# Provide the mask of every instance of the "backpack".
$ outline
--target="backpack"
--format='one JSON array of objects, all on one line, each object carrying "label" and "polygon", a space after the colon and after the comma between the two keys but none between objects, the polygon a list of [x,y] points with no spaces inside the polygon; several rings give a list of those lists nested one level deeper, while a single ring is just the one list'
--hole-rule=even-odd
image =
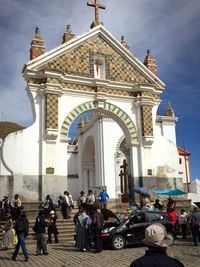
[{"label": "backpack", "polygon": [[35,233],[37,232],[38,224],[37,220],[36,218],[35,223],[32,228]]},{"label": "backpack", "polygon": [[14,230],[15,228],[16,232],[22,232],[26,230],[26,227],[23,220],[21,218],[17,219],[17,221],[15,223]]}]

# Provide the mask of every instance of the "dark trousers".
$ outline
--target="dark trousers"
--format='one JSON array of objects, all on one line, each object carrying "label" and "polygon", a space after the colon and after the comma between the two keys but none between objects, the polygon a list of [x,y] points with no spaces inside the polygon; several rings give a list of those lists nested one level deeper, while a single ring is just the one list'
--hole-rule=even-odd
[{"label": "dark trousers", "polygon": [[48,228],[48,238],[47,243],[52,243],[52,234],[54,236],[55,242],[56,243],[58,243],[58,238],[57,234],[58,236],[58,231],[56,225],[50,225]]},{"label": "dark trousers", "polygon": [[171,234],[172,234],[175,239],[176,237],[176,224],[170,223],[168,227],[170,229],[168,229]]},{"label": "dark trousers", "polygon": [[16,258],[19,252],[20,247],[22,248],[22,252],[23,252],[25,258],[29,258],[27,257],[29,256],[26,248],[25,240],[25,236],[24,233],[21,233],[17,235],[18,237],[18,242],[17,244],[14,252],[12,258]]},{"label": "dark trousers", "polygon": [[41,254],[42,252],[45,253],[47,252],[47,245],[45,235],[45,233],[39,233],[41,234],[37,234],[37,243],[36,250],[36,254]]},{"label": "dark trousers", "polygon": [[180,227],[181,227],[182,237],[184,239],[186,239],[187,225],[188,224],[181,224]]},{"label": "dark trousers", "polygon": [[194,225],[194,227],[193,225],[191,229],[192,233],[193,241],[195,246],[197,246],[199,241],[199,226],[198,225]]},{"label": "dark trousers", "polygon": [[94,229],[93,234],[95,249],[97,252],[101,252],[102,250],[102,243],[101,230],[95,230]]},{"label": "dark trousers", "polygon": [[69,206],[67,205],[62,205],[61,209],[62,207],[62,214],[64,219],[68,219],[69,217]]}]

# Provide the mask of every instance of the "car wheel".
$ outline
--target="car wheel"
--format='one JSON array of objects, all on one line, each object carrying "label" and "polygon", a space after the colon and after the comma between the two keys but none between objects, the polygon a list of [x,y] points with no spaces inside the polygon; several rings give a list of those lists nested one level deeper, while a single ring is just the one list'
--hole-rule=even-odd
[{"label": "car wheel", "polygon": [[124,238],[122,236],[118,235],[117,235],[113,237],[112,242],[112,247],[117,250],[123,249],[124,248],[126,243]]}]

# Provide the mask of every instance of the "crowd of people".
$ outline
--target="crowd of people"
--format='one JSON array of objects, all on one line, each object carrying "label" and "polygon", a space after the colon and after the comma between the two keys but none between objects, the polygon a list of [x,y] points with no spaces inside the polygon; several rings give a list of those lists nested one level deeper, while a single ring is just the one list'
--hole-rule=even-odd
[{"label": "crowd of people", "polygon": [[0,203],[0,219],[5,221],[6,220],[9,218],[10,218],[14,221],[18,218],[21,213],[21,211],[23,208],[22,203],[18,194],[15,194],[13,199],[10,200],[8,196],[9,195],[5,195]]},{"label": "crowd of people", "polygon": [[[109,199],[109,195],[104,188],[98,197],[98,203],[92,190],[89,190],[86,195],[82,190],[78,200],[78,212],[74,215],[73,220],[75,227],[75,247],[82,252],[85,252],[91,250],[95,253],[100,253],[102,250],[102,246],[101,231],[102,231],[105,218],[103,210],[107,209],[107,203]],[[58,197],[58,201],[55,205],[49,193],[46,197],[42,205],[42,209],[40,209],[36,217],[33,229],[37,238],[36,249],[36,255],[48,255],[47,244],[58,243],[59,241],[58,237],[59,233],[57,226],[57,222],[56,207],[60,207],[60,209],[63,219],[68,219],[72,217],[72,210],[74,207],[74,203],[72,195],[68,191],[64,191],[64,193]],[[25,213],[20,199],[18,194],[15,194],[14,198],[10,201],[6,195],[1,202],[1,219],[7,221],[3,227],[3,232],[4,234],[1,243],[2,248],[7,249],[11,247],[15,248],[11,259],[15,261],[21,248],[26,262],[29,258],[29,254],[27,250],[25,241],[29,231],[29,222]],[[171,219],[171,231],[176,238],[177,228],[179,226],[183,239],[186,239],[189,231],[191,232],[193,239],[194,246],[197,246],[200,241],[200,211],[195,207],[192,213],[188,212],[184,209],[181,209],[177,214],[176,209],[176,201],[169,197],[166,207],[157,199],[152,203],[145,195],[142,200],[141,208],[137,205],[134,207],[143,210],[152,210],[165,211]],[[133,262],[131,266],[139,266],[137,262],[148,260],[150,254],[156,255],[160,253],[163,257],[167,257],[166,251],[160,250],[160,245],[152,249],[152,246],[149,247],[149,251],[144,255],[140,261]],[[146,229],[145,236],[151,234],[153,230],[149,232]],[[157,226],[156,228],[158,232],[163,230]],[[179,263],[175,263],[179,266],[184,266]],[[150,235],[148,238],[151,239]]]},{"label": "crowd of people", "polygon": [[94,248],[94,253],[100,253],[102,250],[102,244],[101,231],[103,228],[104,221],[104,217],[100,210],[107,209],[107,203],[109,196],[104,187],[102,191],[98,196],[100,203],[97,203],[95,196],[92,190],[90,189],[86,195],[82,190],[78,200],[79,208],[78,212],[74,215],[75,233],[76,231],[75,240],[75,245],[80,251],[84,252],[88,251],[92,248]]},{"label": "crowd of people", "polygon": [[86,210],[81,206],[80,205],[79,210],[75,215],[74,217],[75,231],[76,232],[75,239],[75,245],[80,251],[84,252],[88,251],[92,248],[95,248],[94,252],[99,254],[102,250],[102,244],[101,231],[103,228],[104,221],[104,217],[102,213],[95,206],[91,207],[89,211],[87,213]]},{"label": "crowd of people", "polygon": [[[48,255],[47,244],[52,242],[59,243],[58,236],[59,234],[57,226],[57,217],[55,208],[60,207],[61,212],[63,219],[67,219],[71,218],[71,212],[74,207],[74,203],[72,195],[68,191],[64,191],[64,193],[58,197],[58,202],[54,203],[50,195],[48,194],[42,204],[41,208],[37,214],[33,228],[37,239],[36,248],[36,255]],[[97,211],[96,200],[92,190],[88,190],[87,196],[82,190],[78,201],[79,209],[73,219],[75,224],[76,234],[76,247],[81,251],[89,250],[94,242],[95,252],[101,252],[102,248],[101,231],[104,221],[103,215]],[[5,249],[11,248],[15,248],[13,253],[11,259],[15,261],[21,248],[26,262],[29,258],[29,254],[26,248],[26,238],[29,232],[29,222],[26,214],[23,210],[22,204],[18,194],[15,194],[14,198],[10,201],[6,195],[1,202],[1,220],[6,221],[5,225],[3,227],[3,237],[1,243],[1,247]],[[104,188],[101,195],[102,203],[102,207],[106,207],[106,203],[109,197]],[[46,232],[48,237],[46,239]]]},{"label": "crowd of people", "polygon": [[170,197],[168,199],[166,207],[165,208],[163,204],[161,204],[159,199],[156,199],[155,202],[150,201],[150,200],[147,196],[143,196],[140,209],[143,210],[149,210],[151,211],[156,210],[164,212],[168,212],[167,213],[171,220],[170,227],[171,227],[170,231],[176,239],[176,234],[179,230],[182,236],[182,239],[186,239],[188,234],[191,232],[194,246],[197,246],[200,241],[200,232],[199,234],[200,226],[200,213],[198,208],[194,207],[193,211],[187,211],[183,208],[181,208],[179,212],[177,212],[176,205],[176,201]]}]

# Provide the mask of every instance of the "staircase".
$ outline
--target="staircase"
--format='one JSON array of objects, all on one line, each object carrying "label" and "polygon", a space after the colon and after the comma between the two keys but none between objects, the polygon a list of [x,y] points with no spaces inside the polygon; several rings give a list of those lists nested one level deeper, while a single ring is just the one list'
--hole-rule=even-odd
[{"label": "staircase", "polygon": [[[78,206],[76,202],[74,204],[74,208],[70,214],[71,218],[69,219],[62,219],[62,214],[61,216],[60,208],[56,208],[56,214],[58,217],[57,222],[57,226],[59,234],[58,237],[59,243],[72,244],[74,244],[74,240],[75,228],[73,221],[74,216],[75,214],[78,210]],[[23,211],[25,211],[27,215],[27,217],[29,221],[29,234],[27,238],[26,239],[26,244],[36,244],[36,236],[32,228],[35,222],[39,210],[42,209],[41,206],[42,202],[23,202],[22,204],[24,208]],[[121,203],[117,208],[118,211],[126,211],[128,206],[128,203]],[[3,235],[2,228],[2,227],[6,222],[0,221],[0,243]],[[110,205],[111,206],[107,207],[113,211],[116,211],[116,205],[114,209],[114,203],[109,203]],[[52,236],[52,242],[54,242],[54,238]]]},{"label": "staircase", "polygon": [[[71,218],[69,219],[62,219],[62,216],[59,208],[56,208],[56,213],[58,217],[57,222],[57,226],[59,234],[58,237],[59,243],[73,244],[74,240],[75,229],[73,221],[73,218],[75,214],[78,210],[75,204],[75,207],[70,214]],[[29,223],[29,234],[27,238],[26,239],[26,244],[36,244],[36,236],[32,228],[35,222],[35,219],[37,215],[39,210],[40,210],[41,202],[25,202],[27,203],[23,203],[24,209],[22,209],[26,212]],[[2,227],[5,223],[4,221],[0,221],[0,241],[1,241],[3,234]],[[52,242],[54,242],[54,238],[52,236]]]}]

